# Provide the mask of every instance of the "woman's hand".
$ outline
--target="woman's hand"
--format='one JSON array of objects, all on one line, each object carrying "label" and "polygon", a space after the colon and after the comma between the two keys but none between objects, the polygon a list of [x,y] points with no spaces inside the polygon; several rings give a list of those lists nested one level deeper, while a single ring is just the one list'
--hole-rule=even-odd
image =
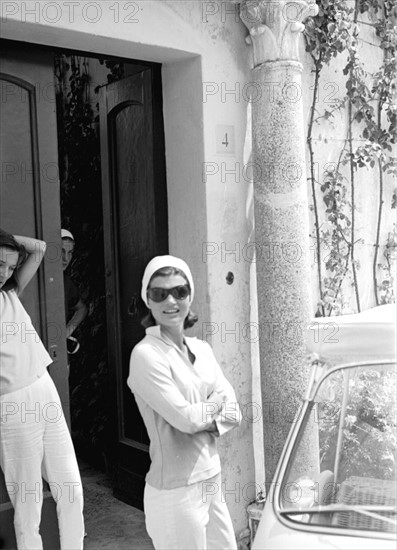
[{"label": "woman's hand", "polygon": [[211,414],[212,420],[211,425],[207,427],[207,431],[219,435],[218,427],[215,420],[221,413],[225,405],[227,397],[226,394],[214,391],[208,397],[205,403],[212,405],[212,409]]},{"label": "woman's hand", "polygon": [[208,397],[206,401],[206,403],[210,403],[214,404],[217,408],[217,413],[218,415],[221,411],[227,398],[225,394],[214,391]]}]

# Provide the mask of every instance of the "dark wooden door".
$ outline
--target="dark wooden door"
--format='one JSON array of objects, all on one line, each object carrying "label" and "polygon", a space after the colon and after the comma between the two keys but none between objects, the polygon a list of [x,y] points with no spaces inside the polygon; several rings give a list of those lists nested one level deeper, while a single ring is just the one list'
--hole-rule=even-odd
[{"label": "dark wooden door", "polygon": [[132,348],[145,335],[138,315],[132,316],[128,312],[131,301],[139,301],[142,275],[146,264],[155,255],[168,253],[168,233],[160,73],[159,68],[148,68],[136,74],[102,88],[100,99],[100,125],[103,195],[106,288],[107,292],[107,308],[109,367],[114,398],[115,451],[113,461],[115,476],[115,495],[142,509],[144,478],[150,464],[147,434],[133,397],[126,384],[129,368],[129,358]]},{"label": "dark wooden door", "polygon": [[[58,172],[55,90],[53,72],[53,57],[50,52],[36,51],[30,46],[21,47],[9,42],[1,42],[0,85],[0,156],[1,174],[0,197],[0,224],[3,229],[15,234],[36,237],[47,241],[47,253],[38,275],[26,288],[21,299],[42,339],[55,362],[49,369],[62,400],[65,413],[68,418],[69,402],[66,345],[63,337],[64,331],[63,275],[61,261],[60,214],[60,196]],[[6,492],[2,473],[0,471],[0,515],[1,535],[6,548],[14,547],[13,511]],[[45,548],[58,548],[57,524],[54,500],[45,498],[41,527]]]}]

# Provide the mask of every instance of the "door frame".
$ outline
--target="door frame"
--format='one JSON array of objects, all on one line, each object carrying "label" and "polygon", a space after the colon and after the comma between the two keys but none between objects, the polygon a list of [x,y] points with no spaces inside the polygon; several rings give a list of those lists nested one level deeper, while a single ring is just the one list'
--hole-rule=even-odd
[{"label": "door frame", "polygon": [[[202,261],[201,250],[196,254],[197,243],[204,243],[208,241],[207,209],[211,208],[210,191],[202,176],[205,159],[203,93],[203,60],[199,51],[187,47],[189,40],[184,41],[180,49],[159,46],[135,40],[133,34],[126,39],[125,37],[96,35],[78,30],[78,25],[73,28],[57,28],[55,35],[54,26],[8,19],[2,28],[2,39],[27,43],[59,52],[84,55],[91,57],[99,56],[121,60],[127,63],[141,64],[143,59],[146,65],[162,63],[161,71],[166,163],[170,253],[185,258],[199,283],[195,293],[195,310],[200,314],[200,318],[211,322],[212,315],[207,293],[209,279],[208,262]],[[167,23],[171,34],[173,25],[181,25],[178,14],[166,14],[176,19]],[[191,331],[202,338],[202,332],[198,326]],[[183,197],[183,212],[181,212],[181,197]],[[61,48],[55,44],[63,44]]]},{"label": "door frame", "polygon": [[[207,206],[207,195],[208,187],[202,179],[204,159],[203,104],[202,99],[202,58],[194,51],[168,49],[116,38],[110,40],[103,36],[97,36],[79,32],[74,29],[59,29],[58,40],[66,47],[59,47],[54,44],[54,27],[8,20],[3,30],[3,39],[15,42],[15,37],[22,38],[21,44],[30,43],[36,47],[67,54],[78,54],[90,57],[103,57],[140,65],[145,58],[145,65],[157,65],[161,62],[162,89],[157,92],[162,95],[164,123],[169,232],[168,241],[170,253],[185,258],[200,283],[195,294],[195,311],[206,321],[211,320],[211,311],[207,293],[208,283],[208,263],[202,261],[200,243],[208,241]],[[193,331],[198,337],[202,337],[201,327],[197,324]],[[133,52],[139,52],[140,59],[130,57]]]},{"label": "door frame", "polygon": [[[109,421],[114,438],[116,456],[111,457],[112,467],[116,466],[114,492],[117,497],[139,508],[143,509],[143,498],[144,478],[150,465],[149,446],[130,440],[119,441],[118,437],[121,432],[123,410],[118,410],[117,404],[121,403],[123,391],[126,381],[122,375],[121,358],[118,353],[117,338],[117,331],[108,321],[107,326],[109,357],[108,365],[111,394],[115,397]],[[155,220],[160,219],[160,224],[156,225],[156,240],[159,246],[158,254],[168,253],[168,231],[162,231],[165,224],[168,228],[167,217],[167,191],[165,157],[165,148],[163,118],[161,67],[158,63],[148,63],[140,61],[135,63],[122,59],[131,66],[135,65],[138,73],[145,69],[150,74],[152,95],[151,105],[153,132],[153,156],[157,160],[153,164],[153,180],[160,183],[155,203]],[[113,190],[109,185],[109,194],[103,197],[104,238],[108,250],[114,251],[115,219],[112,210],[114,202],[112,196]],[[136,478],[130,476],[129,483],[124,483],[128,490],[123,490],[122,471],[128,472],[128,462],[126,453],[119,449],[119,443],[129,446],[133,446],[140,457],[140,464],[137,468],[137,474]],[[119,260],[113,252],[110,264],[115,274],[112,292],[113,296],[119,295],[117,285]],[[76,54],[76,52],[57,48],[39,46],[31,49],[37,52],[43,51],[48,52],[52,55],[57,52],[65,54]],[[4,43],[16,48],[26,48],[26,43],[5,40]],[[68,381],[66,376],[66,391],[62,400],[67,408],[67,413],[69,418]],[[113,307],[115,311],[115,317],[119,317],[118,312],[118,302],[114,299],[114,304],[106,307],[108,311]],[[83,52],[87,57],[93,59],[100,57]],[[107,271],[110,267],[105,265],[104,277],[108,278]],[[136,489],[136,495],[131,495],[133,491],[131,487]],[[105,220],[113,221],[106,226]],[[104,155],[101,142],[101,156]],[[43,223],[42,216],[37,222]],[[115,359],[115,365],[111,359]]]}]

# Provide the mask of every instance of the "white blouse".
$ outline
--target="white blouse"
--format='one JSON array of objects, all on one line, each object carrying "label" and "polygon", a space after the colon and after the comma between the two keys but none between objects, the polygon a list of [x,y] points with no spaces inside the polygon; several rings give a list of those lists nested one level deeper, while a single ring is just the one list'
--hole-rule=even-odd
[{"label": "white blouse", "polygon": [[52,361],[33,325],[30,317],[24,308],[15,290],[5,291],[1,289],[0,294],[0,395],[11,393],[32,384],[46,372],[46,368]]},{"label": "white blouse", "polygon": [[[148,484],[158,489],[170,489],[184,486],[208,479],[220,472],[220,461],[215,438],[240,424],[241,418],[240,409],[233,388],[227,380],[216,360],[209,344],[195,338],[185,337],[186,345],[195,357],[194,365],[171,340],[161,334],[159,325],[147,329],[145,338],[135,346],[131,354],[130,363],[130,371],[127,383],[134,394],[139,409],[146,426],[150,440],[151,466],[146,478]],[[213,391],[225,393],[227,397],[225,408],[215,419],[218,432],[207,431],[213,421],[213,405],[205,402]]]}]

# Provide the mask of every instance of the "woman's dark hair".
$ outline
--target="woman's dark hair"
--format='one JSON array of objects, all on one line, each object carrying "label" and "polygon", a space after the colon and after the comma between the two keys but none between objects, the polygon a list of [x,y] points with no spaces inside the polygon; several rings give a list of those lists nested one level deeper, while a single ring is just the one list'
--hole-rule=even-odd
[{"label": "woman's dark hair", "polygon": [[16,272],[25,260],[26,258],[26,251],[24,246],[18,243],[15,239],[13,235],[5,231],[0,228],[0,247],[6,248],[13,251],[18,252],[18,261],[16,269],[10,278],[6,282],[3,286],[3,290],[8,291],[13,289],[18,288],[18,283],[16,277]]},{"label": "woman's dark hair", "polygon": [[[152,280],[156,277],[166,277],[172,275],[179,275],[183,277],[186,281],[190,290],[190,285],[188,279],[183,271],[177,268],[169,266],[161,268],[154,272],[152,276],[149,281],[148,286],[149,287]],[[141,325],[145,328],[156,325],[155,320],[150,310],[145,313],[141,319]],[[184,321],[184,329],[191,328],[198,320],[198,316],[190,310]]]}]

